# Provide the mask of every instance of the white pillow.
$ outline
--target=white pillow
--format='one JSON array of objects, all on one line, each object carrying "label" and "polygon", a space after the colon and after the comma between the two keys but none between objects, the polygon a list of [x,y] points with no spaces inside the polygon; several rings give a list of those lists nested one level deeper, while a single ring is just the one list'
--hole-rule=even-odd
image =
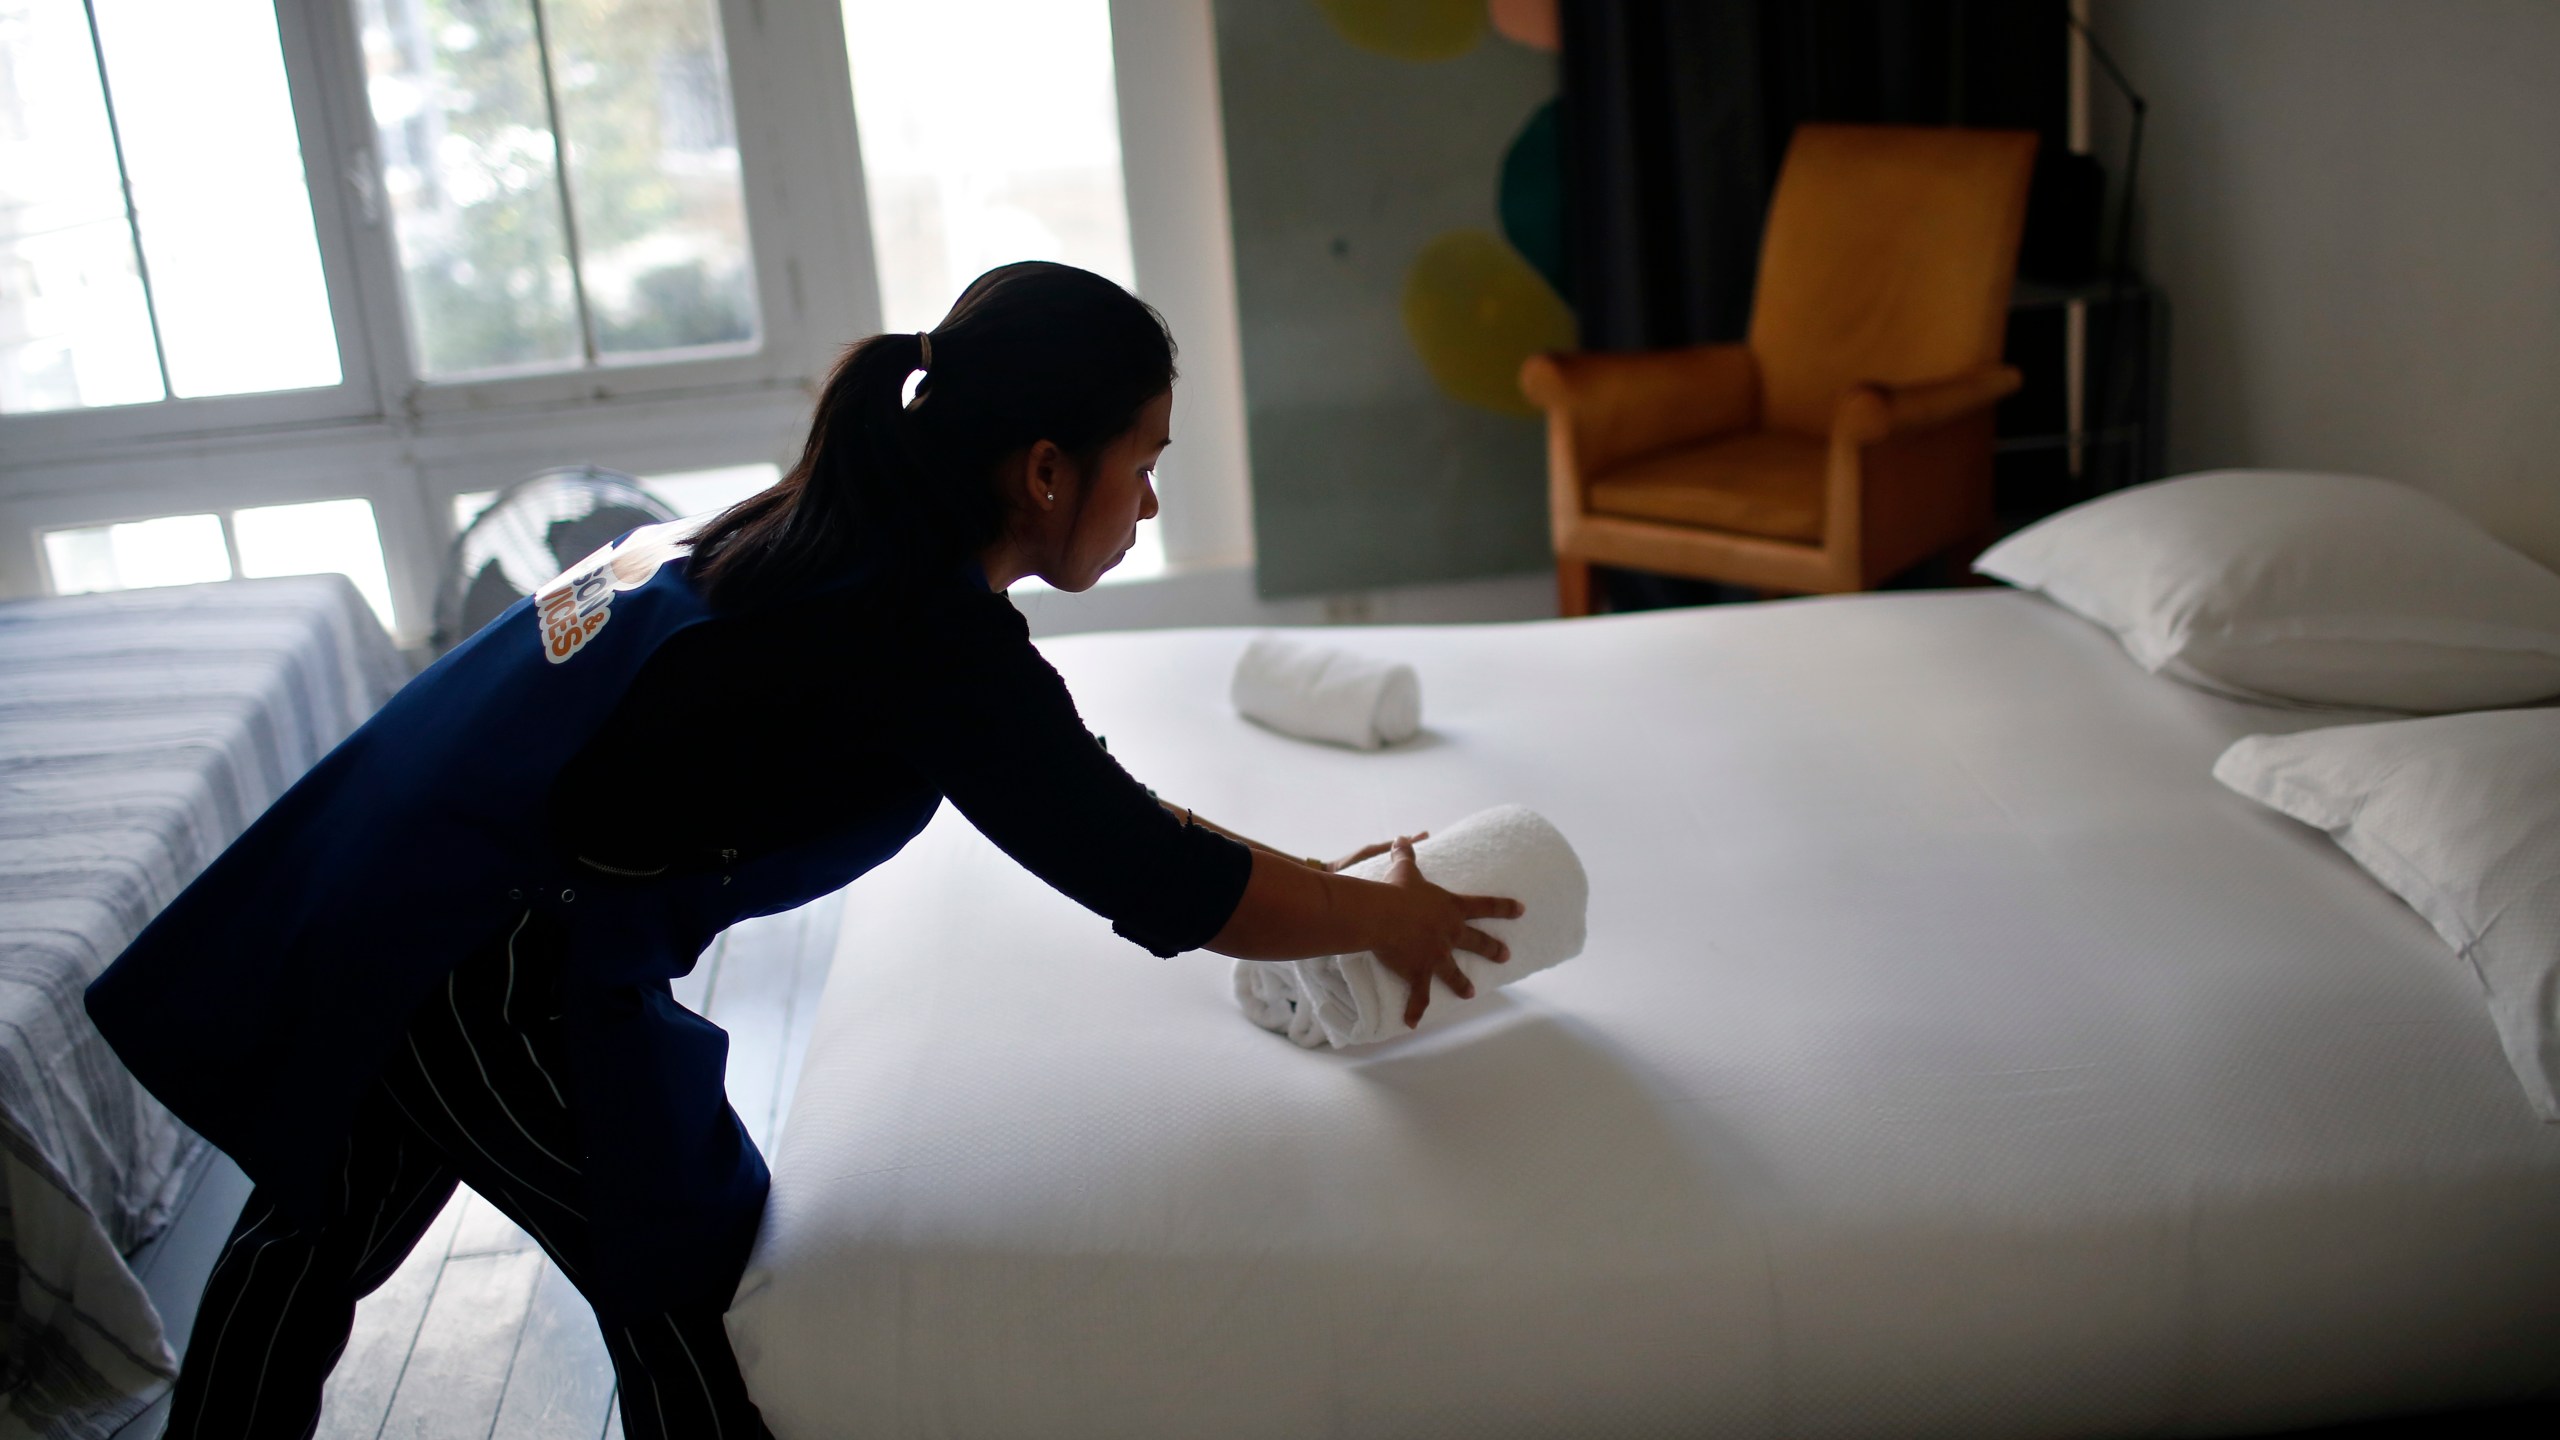
[{"label": "white pillow", "polygon": [[2248,698],[2429,713],[2524,704],[2560,693],[2560,578],[2420,490],[2375,478],[2278,471],[2219,471],[2154,482],[2076,506],[2009,537],[1978,560],[1977,571],[2038,592],[2111,629],[2144,668]]},{"label": "white pillow", "polygon": [[2238,792],[2330,833],[2365,869],[2419,912],[2475,968],[2510,1062],[2543,1119],[2560,1122],[2560,709],[2530,709],[2336,727],[2282,736],[2253,735],[2236,742],[2216,761],[2214,777]]}]

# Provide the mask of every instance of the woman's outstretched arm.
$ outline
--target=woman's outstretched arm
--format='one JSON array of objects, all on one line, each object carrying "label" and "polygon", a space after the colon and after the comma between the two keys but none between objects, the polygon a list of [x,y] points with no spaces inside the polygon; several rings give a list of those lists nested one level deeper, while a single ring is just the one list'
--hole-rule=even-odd
[{"label": "woman's outstretched arm", "polygon": [[1374,881],[1320,871],[1270,851],[1256,850],[1249,882],[1232,915],[1206,948],[1244,960],[1282,960],[1368,951],[1406,982],[1411,992],[1404,1017],[1409,1027],[1417,1025],[1427,1006],[1434,976],[1461,999],[1473,996],[1473,985],[1456,964],[1454,952],[1461,948],[1497,962],[1508,960],[1507,947],[1472,923],[1480,919],[1518,917],[1523,909],[1515,899],[1449,893],[1422,877],[1409,839],[1399,838],[1390,846],[1393,857],[1386,880]]},{"label": "woman's outstretched arm", "polygon": [[1000,848],[1070,897],[1113,920],[1115,928],[1160,956],[1202,946],[1245,959],[1291,959],[1372,951],[1413,989],[1407,1020],[1420,1019],[1434,974],[1463,996],[1473,989],[1453,960],[1456,947],[1501,960],[1506,950],[1471,922],[1519,914],[1512,900],[1453,895],[1421,877],[1409,841],[1398,841],[1384,881],[1355,880],[1179,822],[1118,765],[1084,726],[1060,677],[1031,644],[1024,620],[999,598],[954,587],[915,596],[896,632],[912,683],[901,708],[910,762]]},{"label": "woman's outstretched arm", "polygon": [[[1241,844],[1253,851],[1325,872],[1335,872],[1388,852],[1393,842],[1378,842],[1365,846],[1351,854],[1332,861],[1295,855],[1198,816],[1190,808],[1159,799],[1158,803],[1170,814],[1190,825],[1224,836]],[[1417,843],[1429,836],[1426,830],[1408,838]]]}]

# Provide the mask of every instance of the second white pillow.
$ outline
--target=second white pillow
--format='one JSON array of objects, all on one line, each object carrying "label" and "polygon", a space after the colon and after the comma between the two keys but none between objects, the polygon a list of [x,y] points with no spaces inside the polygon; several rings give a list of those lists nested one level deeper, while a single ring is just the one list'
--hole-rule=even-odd
[{"label": "second white pillow", "polygon": [[2417,910],[2476,971],[2510,1063],[2542,1118],[2560,1122],[2560,709],[2530,709],[2334,727],[2287,735],[2252,735],[2233,744],[2215,763],[2214,777],[2235,791],[2327,832],[2376,879]]},{"label": "second white pillow", "polygon": [[2517,705],[2560,694],[2560,578],[2415,487],[2368,477],[2277,471],[2216,471],[2138,486],[2064,511],[2006,539],[1976,562],[1979,572],[2043,594],[2112,630],[2144,668],[2249,698],[2430,713]]}]

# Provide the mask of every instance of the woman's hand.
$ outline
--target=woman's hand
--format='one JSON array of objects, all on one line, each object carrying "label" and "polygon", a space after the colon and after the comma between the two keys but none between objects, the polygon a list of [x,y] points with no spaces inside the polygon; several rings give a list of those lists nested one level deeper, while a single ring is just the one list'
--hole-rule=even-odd
[{"label": "woman's hand", "polygon": [[[1453,954],[1463,948],[1498,963],[1508,959],[1508,947],[1473,924],[1477,920],[1520,917],[1524,907],[1508,898],[1454,894],[1428,881],[1421,872],[1413,848],[1416,836],[1365,849],[1330,868],[1257,849],[1246,887],[1228,921],[1207,944],[1212,951],[1244,960],[1287,960],[1368,952],[1408,984],[1409,994],[1404,1016],[1408,1028],[1416,1027],[1428,1007],[1432,980],[1437,977],[1461,998],[1472,998],[1474,987]],[[1383,852],[1392,857],[1385,875],[1377,881],[1327,872]]]},{"label": "woman's hand", "polygon": [[1394,856],[1384,882],[1398,894],[1370,948],[1380,962],[1406,981],[1410,989],[1404,1016],[1408,1029],[1416,1028],[1428,1005],[1435,975],[1461,999],[1473,998],[1474,986],[1457,964],[1454,951],[1461,948],[1498,963],[1508,960],[1508,947],[1470,922],[1488,918],[1517,918],[1524,910],[1517,900],[1496,897],[1453,894],[1429,882],[1420,871],[1410,838],[1399,838],[1384,848]]},{"label": "woman's hand", "polygon": [[[1320,866],[1326,873],[1337,874],[1357,864],[1388,852],[1397,841],[1371,843],[1348,855]],[[1425,831],[1409,837],[1401,837],[1408,842],[1415,843],[1428,838],[1429,832]]]}]

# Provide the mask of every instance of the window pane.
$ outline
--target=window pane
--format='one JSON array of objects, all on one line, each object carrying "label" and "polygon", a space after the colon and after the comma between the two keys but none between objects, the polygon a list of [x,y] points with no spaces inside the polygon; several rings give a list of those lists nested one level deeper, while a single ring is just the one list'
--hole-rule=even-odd
[{"label": "window pane", "polygon": [[398,242],[415,361],[422,376],[439,377],[511,367],[556,368],[583,358],[531,0],[356,0],[386,194]]},{"label": "window pane", "polygon": [[227,580],[233,575],[219,517],[209,514],[177,516],[46,533],[43,538],[55,593],[66,594]]},{"label": "window pane", "polygon": [[716,513],[775,484],[781,477],[780,467],[769,462],[747,465],[640,477],[644,487],[686,518]]},{"label": "window pane", "polygon": [[923,330],[938,322],[966,284],[988,268],[1020,259],[1048,259],[1078,265],[1129,285],[1132,277],[1107,0],[844,0],[843,11],[886,330]]},{"label": "window pane", "polygon": [[94,0],[171,386],[178,396],[213,396],[335,385],[342,376],[271,0]]},{"label": "window pane", "polygon": [[373,608],[387,629],[394,622],[383,554],[371,505],[361,498],[243,509],[233,514],[232,523],[243,575],[252,578],[287,575],[334,573],[346,575]]},{"label": "window pane", "polygon": [[583,280],[598,352],[604,356],[755,341],[757,325],[738,151],[717,18],[712,0],[545,0],[562,134],[565,140]]},{"label": "window pane", "polygon": [[0,414],[146,402],[164,398],[85,13],[80,0],[0,0]]}]

